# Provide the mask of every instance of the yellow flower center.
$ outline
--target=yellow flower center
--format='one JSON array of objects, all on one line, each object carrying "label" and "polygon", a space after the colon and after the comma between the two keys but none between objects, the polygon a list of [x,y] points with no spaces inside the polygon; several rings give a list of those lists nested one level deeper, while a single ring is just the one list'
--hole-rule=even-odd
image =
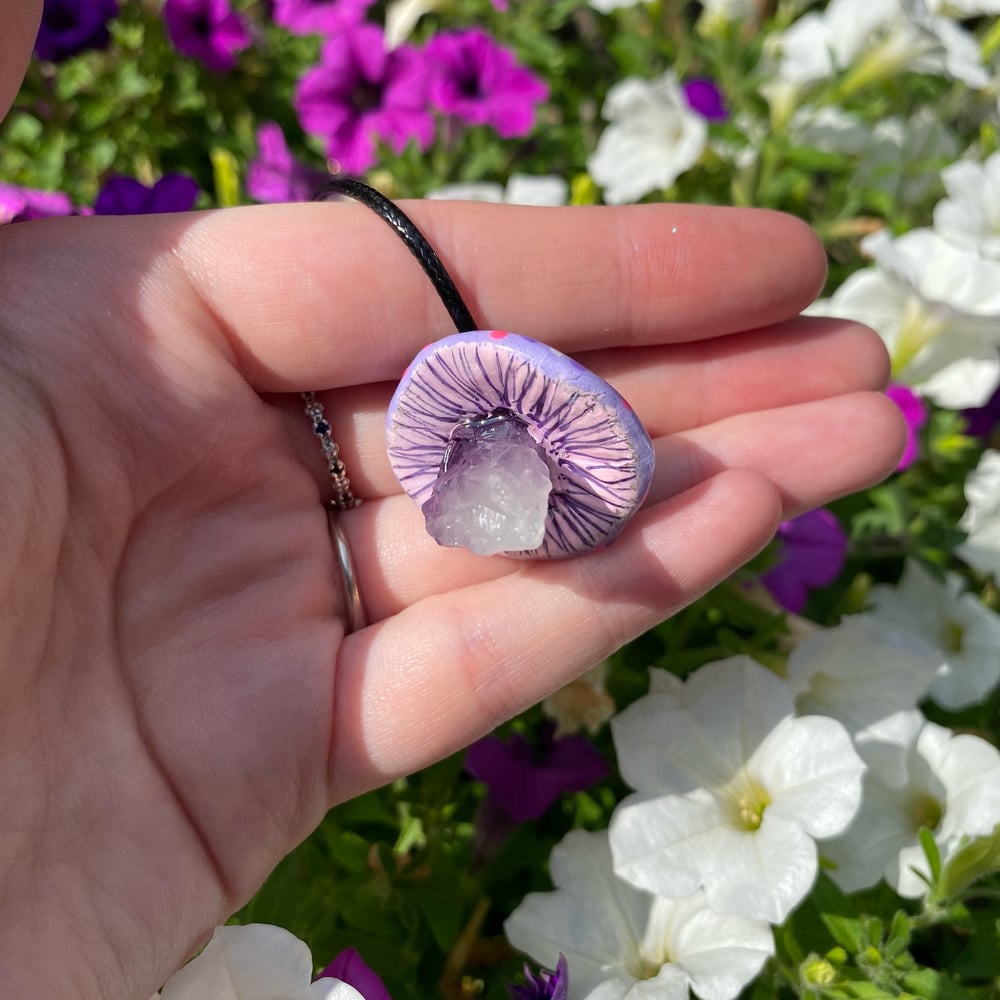
[{"label": "yellow flower center", "polygon": [[953,621],[946,621],[942,628],[942,646],[948,653],[958,654],[962,652],[963,646],[965,628],[960,624]]},{"label": "yellow flower center", "polygon": [[646,980],[653,979],[659,972],[663,964],[669,963],[669,958],[665,959],[663,963],[656,963],[641,955],[636,955],[632,961],[628,963],[626,971],[637,980]]},{"label": "yellow flower center", "polygon": [[915,296],[908,299],[904,308],[900,332],[892,353],[892,373],[898,376],[934,338],[942,332],[942,323],[931,315],[923,302]]},{"label": "yellow flower center", "polygon": [[771,801],[768,791],[757,782],[745,776],[731,787],[728,798],[732,808],[732,817],[734,825],[749,832],[754,832],[761,826],[764,814]]},{"label": "yellow flower center", "polygon": [[929,794],[925,793],[913,798],[911,805],[911,817],[916,828],[925,828],[934,831],[941,821],[943,811],[941,803]]}]

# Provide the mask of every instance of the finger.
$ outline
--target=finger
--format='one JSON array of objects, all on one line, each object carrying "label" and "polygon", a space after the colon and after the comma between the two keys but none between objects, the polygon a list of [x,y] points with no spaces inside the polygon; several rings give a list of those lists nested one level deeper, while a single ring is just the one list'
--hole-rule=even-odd
[{"label": "finger", "polygon": [[[777,408],[857,391],[884,388],[890,364],[882,340],[866,327],[838,319],[799,317],[784,324],[744,334],[695,343],[652,348],[590,352],[579,357],[585,365],[611,383],[630,402],[652,437],[676,433],[748,411]],[[390,466],[385,444],[385,414],[395,384],[378,383],[320,394],[356,494],[367,500],[400,492],[400,486]],[[315,442],[304,430],[302,408],[296,397],[283,397],[292,441],[303,464],[312,470],[321,489],[328,488],[326,470]]]},{"label": "finger", "polygon": [[[881,480],[895,465],[903,446],[902,423],[897,406],[879,394],[864,393],[728,418],[716,424],[656,440],[657,470],[647,505],[679,495],[728,469],[749,469],[767,478],[776,487],[782,502],[782,518],[789,518]],[[359,565],[363,601],[370,621],[382,620],[427,597],[517,572],[525,566],[521,560],[477,557],[465,549],[442,548],[427,534],[419,508],[405,496],[394,496],[347,511],[342,520],[352,553]]]},{"label": "finger", "polygon": [[331,779],[334,796],[341,799],[449,754],[551,692],[710,588],[767,543],[780,518],[780,504],[771,483],[753,472],[728,472],[639,514],[630,532],[609,549],[573,560],[531,564],[503,578],[427,599],[388,620],[348,637],[338,663]]},{"label": "finger", "polygon": [[[426,200],[403,205],[444,261],[482,327],[511,329],[569,351],[697,339],[771,324],[795,315],[819,292],[825,272],[825,254],[812,232],[799,220],[770,211],[678,205],[546,209]],[[429,281],[393,232],[366,207],[346,203],[256,207],[201,215],[187,224],[174,257],[184,268],[212,319],[225,330],[237,361],[253,386],[261,391],[290,391],[395,379],[421,346],[454,330]]]},{"label": "finger", "polygon": [[0,6],[0,119],[10,107],[20,85],[31,54],[34,40],[37,34],[42,8],[42,0],[5,0]]}]

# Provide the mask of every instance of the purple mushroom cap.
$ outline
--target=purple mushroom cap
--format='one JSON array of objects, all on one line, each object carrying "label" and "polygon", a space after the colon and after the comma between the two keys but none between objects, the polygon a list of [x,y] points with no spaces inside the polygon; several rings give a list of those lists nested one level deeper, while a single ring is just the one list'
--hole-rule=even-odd
[{"label": "purple mushroom cap", "polygon": [[427,514],[427,505],[456,448],[466,446],[469,424],[497,414],[526,432],[548,470],[551,486],[544,515],[544,534],[538,547],[508,551],[503,554],[544,558],[570,557],[610,543],[642,503],[649,489],[654,466],[654,451],[649,436],[627,402],[611,386],[571,358],[545,344],[514,334],[496,330],[461,332],[425,346],[408,367],[390,403],[387,418],[387,444],[390,463],[403,488]]}]

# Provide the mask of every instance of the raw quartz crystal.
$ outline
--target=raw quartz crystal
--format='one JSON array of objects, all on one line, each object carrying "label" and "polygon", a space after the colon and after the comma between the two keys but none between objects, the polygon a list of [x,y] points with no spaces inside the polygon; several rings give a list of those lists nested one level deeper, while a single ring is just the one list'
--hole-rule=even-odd
[{"label": "raw quartz crystal", "polygon": [[462,423],[455,430],[444,461],[444,467],[422,509],[428,533],[441,545],[466,547],[478,555],[492,555],[504,552],[536,549],[543,541],[552,483],[547,464],[525,424],[508,411],[500,410]]}]

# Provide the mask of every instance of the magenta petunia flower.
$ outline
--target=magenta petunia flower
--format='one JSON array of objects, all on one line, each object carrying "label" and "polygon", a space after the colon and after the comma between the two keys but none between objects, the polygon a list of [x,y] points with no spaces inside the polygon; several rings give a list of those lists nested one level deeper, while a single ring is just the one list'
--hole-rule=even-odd
[{"label": "magenta petunia flower", "polygon": [[484,31],[473,29],[468,31],[439,33],[425,47],[426,56],[433,68],[430,89],[431,102],[443,111],[470,125],[490,125],[503,138],[524,136],[534,124],[536,106],[548,97],[548,88],[543,80],[516,62],[514,53],[498,44]]},{"label": "magenta petunia flower", "polygon": [[393,1000],[380,977],[366,964],[357,950],[353,948],[347,948],[342,951],[322,970],[317,978],[327,977],[337,979],[353,987],[360,993],[364,1000]]},{"label": "magenta petunia flower", "polygon": [[330,36],[359,24],[374,0],[274,0],[272,17],[276,24],[295,34],[319,34]]},{"label": "magenta petunia flower", "polygon": [[906,425],[906,443],[904,451],[895,470],[902,471],[910,467],[919,455],[919,432],[927,420],[927,406],[920,397],[907,386],[900,384],[892,384],[886,390],[886,394],[900,409]]},{"label": "magenta petunia flower", "polygon": [[302,76],[296,90],[294,105],[304,131],[325,140],[328,157],[336,160],[345,172],[360,173],[376,162],[376,138],[386,143],[397,153],[402,153],[408,143],[414,139],[422,150],[428,148],[434,136],[434,123],[427,104],[428,73],[426,59],[413,48],[405,45],[387,51],[382,30],[376,25],[363,23],[328,40],[323,47],[320,63]]},{"label": "magenta petunia flower", "polygon": [[71,215],[74,211],[72,203],[67,195],[61,192],[51,192],[0,183],[0,224],[21,222],[50,217]]},{"label": "magenta petunia flower", "polygon": [[184,55],[197,60],[212,72],[229,72],[236,65],[236,54],[250,45],[251,35],[245,20],[231,8],[228,0],[165,0],[162,11],[168,35],[175,48]]},{"label": "magenta petunia flower", "polygon": [[833,581],[840,572],[846,559],[847,541],[846,536],[835,516],[828,510],[820,508],[783,523],[777,528],[778,562],[763,573],[760,579],[780,606],[793,613],[800,613],[805,605],[809,590],[825,586]]},{"label": "magenta petunia flower", "polygon": [[192,178],[179,174],[166,174],[150,188],[135,178],[121,177],[111,178],[104,184],[95,201],[94,212],[98,215],[129,215],[183,212],[192,208],[198,194],[198,185]]},{"label": "magenta petunia flower", "polygon": [[722,121],[728,119],[728,113],[725,106],[722,92],[715,82],[709,78],[694,78],[681,85],[686,101],[691,109],[709,121]]},{"label": "magenta petunia flower", "polygon": [[272,122],[264,122],[258,129],[256,134],[258,151],[257,158],[250,163],[247,178],[247,190],[251,197],[260,202],[296,202],[309,200],[323,179],[328,176],[326,172],[308,167],[295,159],[291,154],[280,126]]},{"label": "magenta petunia flower", "polygon": [[512,1000],[568,1000],[568,971],[566,957],[560,953],[555,971],[541,970],[535,975],[528,966],[524,965],[525,985],[506,984],[506,988]]},{"label": "magenta petunia flower", "polygon": [[89,49],[101,49],[107,46],[109,39],[108,22],[118,15],[118,0],[45,0],[39,30],[35,44],[35,51],[41,59],[57,62]]},{"label": "magenta petunia flower", "polygon": [[555,726],[549,722],[542,727],[536,746],[516,732],[507,743],[491,735],[469,746],[465,761],[465,769],[474,777],[488,786],[490,797],[501,810],[518,823],[540,818],[564,792],[584,790],[610,773],[607,762],[585,737],[578,735],[554,738]]}]

